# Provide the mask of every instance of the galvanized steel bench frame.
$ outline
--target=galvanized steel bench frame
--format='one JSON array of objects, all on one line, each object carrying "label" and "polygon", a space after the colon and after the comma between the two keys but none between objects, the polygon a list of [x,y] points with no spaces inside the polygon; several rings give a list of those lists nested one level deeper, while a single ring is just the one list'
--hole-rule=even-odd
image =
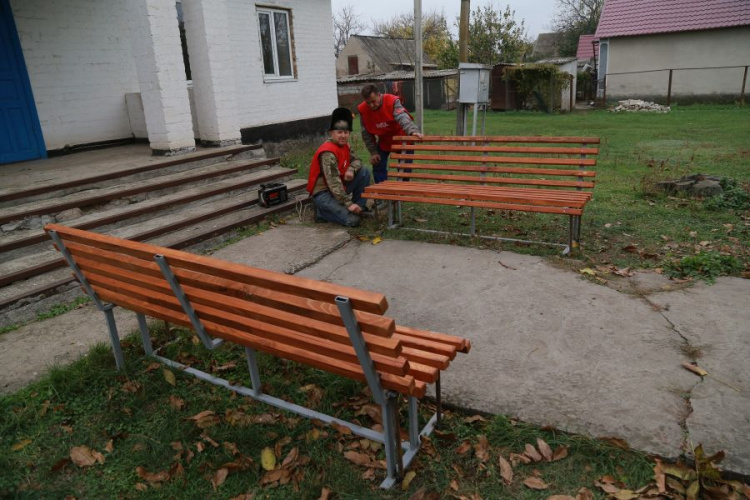
[{"label": "galvanized steel bench frame", "polygon": [[[591,137],[574,138],[560,137],[469,136],[452,137],[440,136],[424,136],[419,139],[409,136],[397,136],[394,140],[402,142],[394,144],[391,158],[399,161],[390,165],[396,169],[396,174],[391,176],[404,180],[416,175],[408,170],[420,167],[412,161],[420,156],[414,154],[420,148],[414,145],[418,143],[435,142],[447,142],[468,143],[486,146],[491,143],[532,143],[580,145],[581,150],[578,170],[584,173],[584,165],[587,155],[598,154],[598,149],[594,152],[584,149],[591,144],[599,144],[599,138]],[[568,244],[534,240],[527,240],[496,236],[476,235],[475,207],[481,207],[482,201],[464,200],[460,202],[446,201],[442,203],[434,201],[429,202],[439,204],[470,207],[470,233],[462,233],[410,227],[403,226],[402,209],[402,202],[396,194],[378,193],[378,184],[367,187],[363,197],[388,201],[387,216],[389,229],[399,228],[409,230],[437,234],[448,234],[514,242],[526,244],[537,244],[564,247],[563,254],[568,254],[574,248],[578,248],[580,240],[582,206],[580,214],[569,214]],[[409,182],[419,186],[429,186],[429,183],[410,180]],[[522,208],[508,208],[508,210],[529,211]],[[504,188],[492,186],[499,194]],[[578,177],[578,183],[584,184],[583,177]],[[582,187],[577,187],[575,191],[582,191]],[[570,154],[578,153],[571,148]],[[529,153],[533,153],[532,148],[527,148]],[[394,223],[394,212],[398,221]],[[483,178],[485,174],[481,173],[478,178]],[[449,184],[438,180],[439,184]],[[408,202],[420,202],[412,199]],[[480,186],[487,187],[483,182]],[[456,186],[471,186],[456,184]],[[585,175],[592,175],[589,171]],[[487,156],[486,152],[482,155]]]},{"label": "galvanized steel bench frame", "polygon": [[[421,437],[430,435],[441,420],[440,371],[435,382],[436,411],[420,431],[418,424],[418,398],[408,394],[408,441],[401,441],[398,414],[399,393],[384,389],[358,324],[349,297],[337,296],[335,301],[375,402],[382,407],[383,432],[379,432],[263,393],[255,349],[244,347],[252,387],[234,385],[228,381],[162,356],[153,348],[148,323],[144,314],[136,312],[139,330],[145,354],[197,378],[270,405],[312,419],[316,419],[328,424],[334,423],[350,429],[354,434],[384,444],[386,456],[386,477],[379,487],[386,489],[392,487],[403,475],[404,470],[410,466],[421,446]],[[105,317],[108,327],[110,341],[118,370],[124,369],[124,358],[113,311],[115,304],[102,301],[79,267],[57,231],[48,229],[48,233],[82,287]],[[155,254],[154,258],[191,323],[196,334],[207,349],[212,350],[222,344],[224,339],[213,339],[207,333],[164,255]]]}]

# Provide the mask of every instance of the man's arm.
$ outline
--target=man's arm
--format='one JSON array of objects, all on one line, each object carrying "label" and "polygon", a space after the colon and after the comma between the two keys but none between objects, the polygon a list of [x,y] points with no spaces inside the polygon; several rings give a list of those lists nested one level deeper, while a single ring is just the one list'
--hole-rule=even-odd
[{"label": "man's arm", "polygon": [[366,130],[361,114],[360,116],[360,120],[361,136],[366,147],[370,154],[374,155],[378,154],[377,144],[376,143],[375,136]]},{"label": "man's arm", "polygon": [[321,172],[323,173],[326,183],[331,194],[335,199],[347,208],[352,204],[352,199],[351,195],[346,193],[345,188],[339,176],[338,166],[336,156],[332,153],[327,151],[320,154],[319,159],[321,163]]},{"label": "man's arm", "polygon": [[411,135],[421,135],[418,127],[410,118],[406,110],[401,103],[399,99],[396,99],[394,103],[393,112],[394,117],[406,134]]}]

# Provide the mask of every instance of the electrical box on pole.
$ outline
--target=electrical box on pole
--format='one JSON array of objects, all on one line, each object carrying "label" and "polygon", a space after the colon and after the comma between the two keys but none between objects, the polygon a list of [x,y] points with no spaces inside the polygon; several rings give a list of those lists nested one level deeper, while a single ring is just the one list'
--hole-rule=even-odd
[{"label": "electrical box on pole", "polygon": [[[471,103],[474,107],[473,128],[472,135],[476,135],[477,119],[477,111],[479,106],[482,106],[485,114],[488,105],[490,101],[489,92],[492,66],[488,65],[472,63],[459,63],[459,92],[458,103],[467,105]],[[463,134],[466,135],[466,121],[464,118],[464,127]],[[482,131],[484,131],[484,114],[483,116]],[[465,113],[469,106],[465,106]]]}]

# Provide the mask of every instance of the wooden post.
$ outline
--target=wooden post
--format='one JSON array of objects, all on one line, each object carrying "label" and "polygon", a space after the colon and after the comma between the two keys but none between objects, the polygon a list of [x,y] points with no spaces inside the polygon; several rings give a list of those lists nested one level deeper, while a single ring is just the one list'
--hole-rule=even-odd
[{"label": "wooden post", "polygon": [[745,91],[747,79],[748,71],[748,66],[745,66],[744,71],[743,79],[740,97],[740,101],[743,105],[745,101]]},{"label": "wooden post", "polygon": [[416,52],[415,57],[415,110],[417,123],[420,132],[424,132],[424,116],[423,93],[423,51],[422,28],[422,4],[421,0],[414,0],[414,32],[415,48]]},{"label": "wooden post", "polygon": [[574,75],[570,74],[569,77],[570,82],[569,87],[569,94],[570,98],[569,105],[569,112],[573,112],[575,106],[574,105],[574,97],[575,99],[573,88],[574,79]]},{"label": "wooden post", "polygon": [[607,84],[607,75],[605,74],[603,78],[603,106],[606,110],[606,106],[607,98],[606,100]]},{"label": "wooden post", "polygon": [[670,68],[669,73],[668,90],[667,101],[666,105],[669,106],[671,105],[671,100],[672,82],[673,70],[671,69]]}]

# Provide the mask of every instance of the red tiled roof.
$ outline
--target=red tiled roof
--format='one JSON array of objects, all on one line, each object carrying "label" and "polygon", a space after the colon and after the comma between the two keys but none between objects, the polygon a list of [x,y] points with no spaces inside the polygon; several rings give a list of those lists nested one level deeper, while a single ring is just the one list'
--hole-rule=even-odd
[{"label": "red tiled roof", "polygon": [[598,44],[594,45],[592,42],[600,40],[594,35],[581,35],[579,38],[576,56],[578,60],[588,60],[595,56],[595,50],[597,59],[598,57]]},{"label": "red tiled roof", "polygon": [[750,25],[750,0],[605,0],[596,34],[600,38],[702,30]]}]

